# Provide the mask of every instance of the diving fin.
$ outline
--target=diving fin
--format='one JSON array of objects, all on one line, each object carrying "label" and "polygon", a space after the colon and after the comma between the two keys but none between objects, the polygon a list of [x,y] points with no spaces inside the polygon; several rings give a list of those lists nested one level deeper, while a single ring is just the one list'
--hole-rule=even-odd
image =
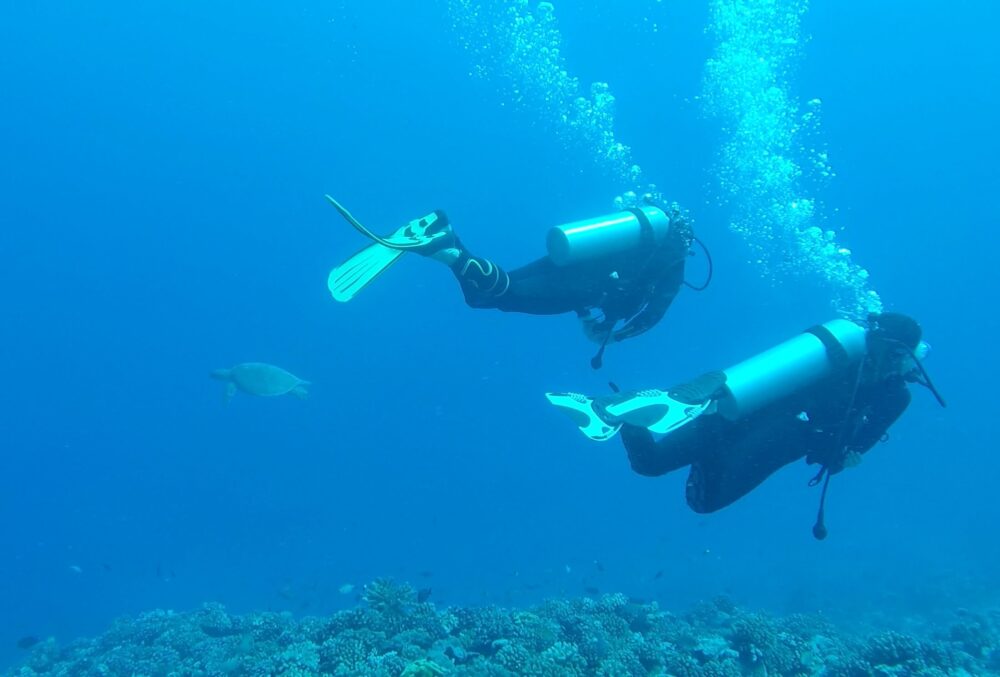
[{"label": "diving fin", "polygon": [[594,407],[594,399],[575,393],[546,393],[546,398],[554,405],[569,415],[572,420],[587,437],[595,441],[606,441],[614,436],[620,430],[622,423],[608,425],[603,419]]},{"label": "diving fin", "polygon": [[353,256],[344,263],[331,271],[328,278],[328,288],[334,299],[340,302],[346,302],[352,299],[382,273],[398,260],[405,251],[398,249],[392,249],[377,243],[373,243]]},{"label": "diving fin", "polygon": [[387,248],[405,251],[413,251],[427,255],[451,245],[454,241],[454,236],[446,215],[440,211],[435,211],[421,218],[413,220],[386,237],[379,236],[362,224],[343,206],[332,197],[326,194],[326,199],[334,206],[344,219],[359,232],[375,242]]},{"label": "diving fin", "polygon": [[670,393],[654,389],[622,393],[599,398],[594,403],[594,408],[605,422],[631,425],[644,428],[658,434],[666,434],[688,423],[712,408],[715,400],[707,399],[701,402],[689,403],[681,400]]},{"label": "diving fin", "polygon": [[454,243],[454,235],[443,212],[435,211],[421,218],[411,221],[387,237],[377,235],[362,224],[343,206],[328,194],[327,199],[348,223],[374,242],[331,271],[328,277],[328,288],[334,299],[340,302],[348,302],[396,261],[404,253],[410,251],[425,255],[431,255]]},{"label": "diving fin", "polygon": [[577,393],[545,393],[548,400],[568,414],[585,435],[594,441],[605,441],[611,438],[626,424],[647,429],[655,434],[667,434],[685,425],[705,413],[715,413],[715,399],[707,398],[699,402],[690,403],[667,392],[652,389],[620,393],[594,399]]}]

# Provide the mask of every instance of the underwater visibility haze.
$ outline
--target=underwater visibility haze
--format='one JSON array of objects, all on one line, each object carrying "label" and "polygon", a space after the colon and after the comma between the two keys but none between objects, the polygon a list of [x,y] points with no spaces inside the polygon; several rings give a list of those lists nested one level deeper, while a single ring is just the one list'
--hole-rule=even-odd
[{"label": "underwater visibility haze", "polygon": [[[92,3],[6,3],[0,10],[0,284],[2,288],[0,419],[0,666],[14,674],[972,674],[1000,673],[1000,601],[995,413],[996,339],[999,55],[993,34],[1000,12],[992,3],[729,0],[324,2]],[[632,472],[620,441],[589,442],[544,394],[665,388],[738,362],[834,317],[860,322],[883,310],[913,316],[931,349],[922,362],[949,406],[920,386],[886,440],[829,483],[825,541],[811,535],[821,488],[808,485],[817,468],[794,462],[726,509],[699,515],[685,505],[686,470],[651,479]],[[370,242],[342,219],[327,193],[380,236],[442,209],[465,245],[512,269],[544,255],[548,228],[655,202],[683,214],[712,256],[711,284],[702,292],[683,287],[661,322],[640,336],[608,345],[599,371],[577,318],[472,310],[443,266],[408,252],[347,304],[331,299],[327,275]],[[696,287],[710,274],[704,250],[694,245],[684,278]]]}]

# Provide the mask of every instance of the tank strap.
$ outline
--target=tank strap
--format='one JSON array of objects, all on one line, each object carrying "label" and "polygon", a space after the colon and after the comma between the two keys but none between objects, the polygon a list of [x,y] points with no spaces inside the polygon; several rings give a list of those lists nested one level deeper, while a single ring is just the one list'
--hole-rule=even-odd
[{"label": "tank strap", "polygon": [[634,215],[639,223],[641,228],[640,245],[644,247],[651,247],[655,242],[655,233],[651,222],[648,217],[642,209],[636,207],[626,210]]},{"label": "tank strap", "polygon": [[850,365],[851,360],[844,346],[840,343],[829,329],[822,325],[817,325],[808,329],[804,332],[816,336],[822,343],[826,349],[827,354],[835,368],[845,368]]}]

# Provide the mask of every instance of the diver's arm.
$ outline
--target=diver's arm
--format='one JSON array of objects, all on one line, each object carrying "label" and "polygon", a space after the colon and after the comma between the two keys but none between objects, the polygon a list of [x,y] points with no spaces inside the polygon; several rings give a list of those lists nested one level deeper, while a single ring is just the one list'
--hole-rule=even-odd
[{"label": "diver's arm", "polygon": [[884,436],[890,427],[902,414],[910,403],[911,394],[901,379],[893,379],[868,389],[863,393],[859,393],[856,409],[858,418],[847,422],[849,436],[840,449],[834,448],[837,437],[833,431],[817,434],[825,440],[817,445],[829,449],[824,453],[811,452],[807,458],[810,463],[820,463],[826,466],[831,474],[835,474],[860,461],[860,456],[875,446]]},{"label": "diver's arm", "polygon": [[848,453],[854,452],[864,454],[883,438],[889,428],[902,414],[911,402],[911,394],[901,378],[893,378],[879,385],[875,391],[871,393],[869,406],[862,411],[862,418],[856,433],[848,443],[846,449]]},{"label": "diver's arm", "polygon": [[672,300],[672,297],[664,303],[647,303],[640,312],[625,324],[621,329],[617,330],[613,333],[613,341],[618,342],[637,336],[653,328],[664,316]]},{"label": "diver's arm", "polygon": [[620,329],[614,332],[613,340],[617,342],[642,334],[655,326],[663,318],[677,294],[683,281],[684,269],[684,259],[673,264],[670,268],[654,285],[646,305]]},{"label": "diver's arm", "polygon": [[645,306],[612,336],[615,341],[621,341],[644,333],[660,322],[672,303],[684,281],[685,267],[693,236],[690,226],[680,216],[673,216],[668,241],[660,245],[650,261],[646,262],[646,272],[649,278]]}]

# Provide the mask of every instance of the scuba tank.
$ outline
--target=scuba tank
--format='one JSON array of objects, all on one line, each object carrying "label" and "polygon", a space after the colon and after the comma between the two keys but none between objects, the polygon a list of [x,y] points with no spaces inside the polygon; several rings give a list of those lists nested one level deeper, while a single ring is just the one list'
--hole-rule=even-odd
[{"label": "scuba tank", "polygon": [[669,434],[704,415],[718,414],[733,422],[830,375],[832,371],[859,364],[867,349],[865,328],[847,320],[836,319],[816,327],[721,372],[710,372],[689,383],[664,391],[652,389],[622,393],[614,385],[615,395],[595,398],[573,393],[546,393],[550,402],[568,411],[585,435],[596,440],[610,439],[624,424],[645,428],[656,434]]},{"label": "scuba tank", "polygon": [[826,377],[839,364],[855,364],[864,357],[866,350],[866,330],[855,323],[842,319],[835,319],[810,330],[725,370],[726,381],[723,395],[717,400],[718,412],[727,420],[737,420],[756,410]]},{"label": "scuba tank", "polygon": [[647,243],[654,245],[663,241],[670,229],[670,217],[658,207],[648,205],[603,216],[573,222],[551,228],[548,232],[546,242],[549,257],[557,266],[565,266],[626,251]]}]

